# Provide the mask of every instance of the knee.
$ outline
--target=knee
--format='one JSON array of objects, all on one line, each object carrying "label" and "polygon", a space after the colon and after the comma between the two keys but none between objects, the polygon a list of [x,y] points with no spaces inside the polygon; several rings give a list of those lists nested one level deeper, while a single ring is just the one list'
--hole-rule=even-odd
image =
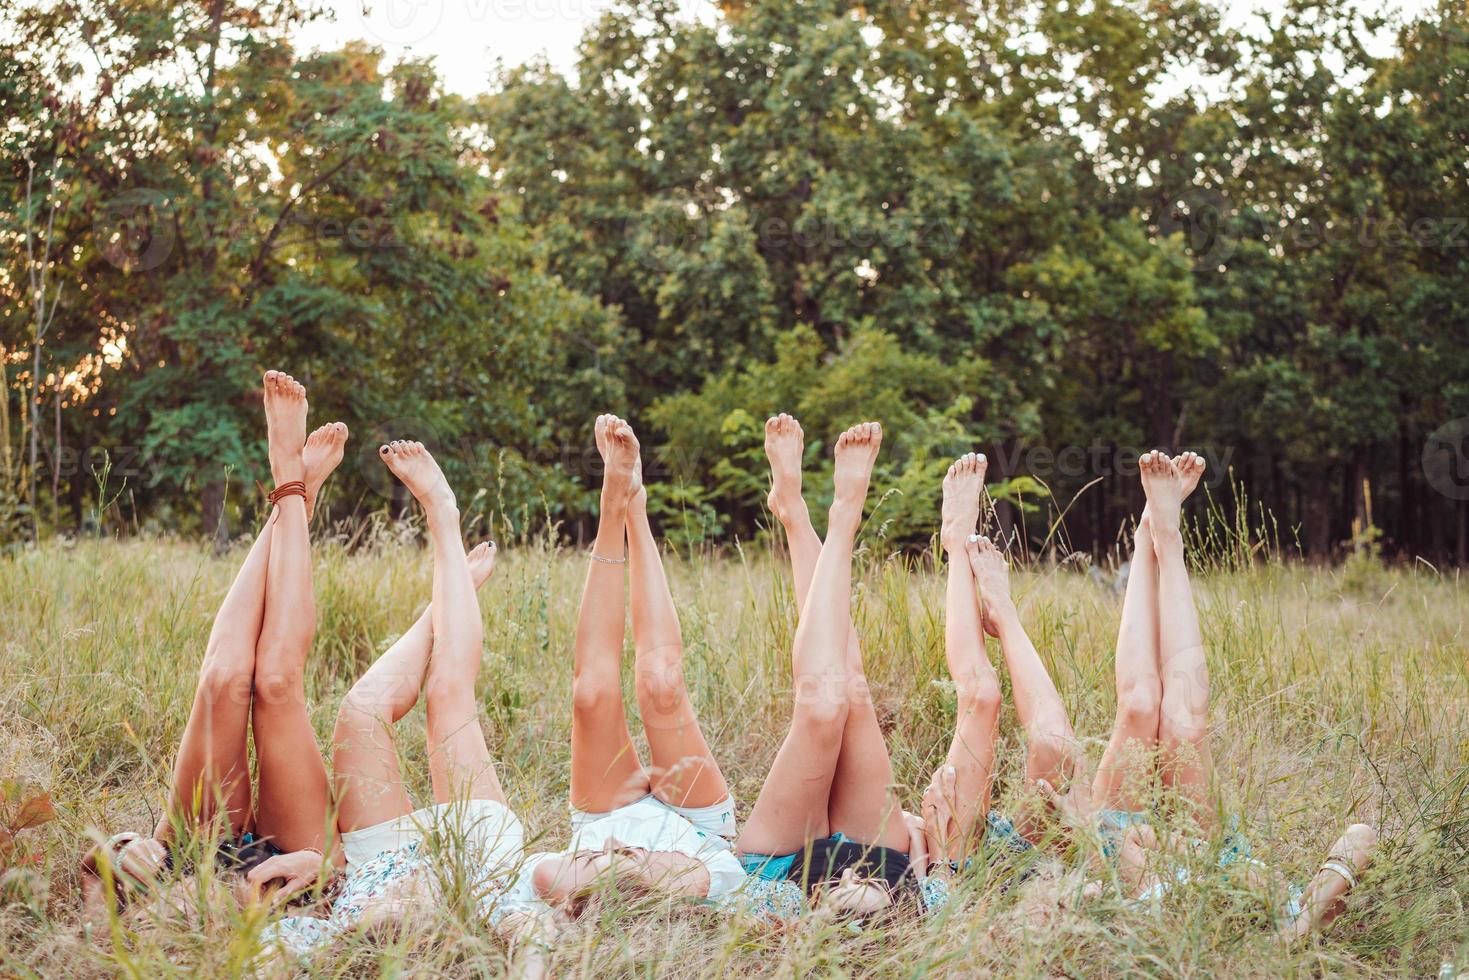
[{"label": "knee", "polygon": [[1134,737],[1144,739],[1156,738],[1160,729],[1162,702],[1161,684],[1156,677],[1133,681],[1118,689],[1118,721]]},{"label": "knee", "polygon": [[337,718],[339,726],[349,726],[355,729],[392,721],[392,706],[389,699],[376,692],[360,681],[349,690],[340,707]]},{"label": "knee", "polygon": [[198,685],[199,692],[210,705],[228,703],[246,703],[252,698],[254,679],[254,667],[253,658],[249,660],[229,657],[211,658],[207,658],[201,670]]},{"label": "knee", "polygon": [[800,731],[804,743],[819,749],[838,749],[842,741],[850,705],[845,700],[832,697],[815,697],[808,699],[798,698],[793,716],[792,726]]},{"label": "knee", "polygon": [[596,714],[616,708],[620,711],[621,692],[619,679],[614,676],[601,676],[585,672],[574,677],[572,684],[572,697],[574,712],[581,714]]},{"label": "knee", "polygon": [[997,718],[1001,708],[1002,699],[998,679],[992,674],[983,674],[975,673],[965,677],[955,678],[959,713],[985,720]]},{"label": "knee", "polygon": [[635,673],[635,680],[641,700],[664,710],[671,710],[678,706],[685,696],[686,686],[680,659],[659,657],[645,657],[638,660]]}]

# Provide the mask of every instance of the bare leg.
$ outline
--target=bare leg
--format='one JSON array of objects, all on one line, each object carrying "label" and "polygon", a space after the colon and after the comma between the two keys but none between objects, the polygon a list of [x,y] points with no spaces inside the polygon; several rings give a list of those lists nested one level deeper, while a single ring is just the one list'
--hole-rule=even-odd
[{"label": "bare leg", "polygon": [[945,606],[945,654],[950,676],[956,687],[957,710],[954,733],[944,763],[948,782],[938,779],[930,786],[952,794],[949,804],[956,826],[942,829],[941,838],[946,847],[945,859],[958,860],[982,836],[982,826],[989,807],[994,768],[995,743],[1001,695],[998,677],[986,654],[972,561],[979,561],[979,540],[973,533],[977,526],[985,467],[984,456],[971,453],[954,462],[944,480],[943,515],[940,542],[948,560]]},{"label": "bare leg", "polygon": [[1037,651],[1024,628],[1011,594],[1008,565],[1002,553],[986,538],[981,538],[972,554],[971,564],[980,593],[985,625],[998,637],[1009,674],[1018,717],[1026,738],[1026,777],[1030,784],[1042,779],[1056,786],[1069,777],[1074,767],[1076,745],[1074,733],[1059,693]]},{"label": "bare leg", "polygon": [[1183,454],[1177,464],[1161,453],[1149,453],[1140,464],[1144,489],[1148,497],[1154,550],[1159,564],[1159,625],[1162,698],[1159,733],[1160,755],[1160,776],[1164,785],[1172,787],[1194,806],[1196,818],[1208,825],[1212,819],[1208,799],[1212,770],[1208,733],[1210,690],[1209,673],[1183,551],[1181,528],[1181,503],[1203,472],[1203,460],[1194,454]]},{"label": "bare leg", "polygon": [[1158,624],[1158,571],[1151,532],[1150,518],[1146,510],[1136,530],[1134,551],[1127,582],[1117,642],[1115,663],[1117,708],[1113,731],[1094,780],[1093,795],[1100,807],[1136,811],[1150,808],[1149,791],[1156,759],[1162,695]]},{"label": "bare leg", "polygon": [[460,535],[457,502],[437,462],[419,442],[396,441],[379,449],[384,461],[418,501],[426,516],[434,565],[430,616],[433,646],[424,686],[429,762],[435,802],[442,804],[466,798],[506,802],[479,720],[475,684],[483,654],[483,629],[474,582]]},{"label": "bare leg", "polygon": [[[306,501],[303,496],[287,496],[277,503],[268,568],[264,616],[257,649],[252,717],[258,766],[257,828],[285,852],[325,846],[329,800],[329,783],[306,708],[304,689],[304,667],[314,636],[316,625]],[[265,374],[265,406],[269,433],[271,470],[277,486],[304,478],[307,406],[305,388],[287,375],[273,371]],[[346,428],[330,429],[333,438],[346,439]]]},{"label": "bare leg", "polygon": [[772,766],[738,843],[742,853],[785,854],[799,850],[807,841],[829,834],[829,800],[847,719],[847,645],[850,634],[851,560],[871,473],[881,441],[881,428],[873,422],[849,428],[836,445],[835,491],[827,538],[820,553],[794,640],[794,708],[791,728]]},{"label": "bare leg", "polygon": [[[897,848],[905,845],[907,838],[900,804],[893,791],[895,782],[886,743],[881,731],[863,665],[860,642],[849,618],[846,652],[848,676],[848,710],[842,745],[830,792],[828,820],[831,831],[841,831],[855,840]],[[801,491],[803,448],[803,433],[797,420],[785,413],[767,420],[765,446],[772,470],[772,488],[767,502],[785,530],[792,566],[794,591],[798,608],[804,607],[822,544],[814,529]]]},{"label": "bare leg", "polygon": [[[1302,938],[1333,920],[1344,908],[1346,895],[1354,885],[1356,880],[1370,865],[1377,840],[1377,834],[1371,826],[1364,824],[1350,825],[1332,847],[1328,861],[1316,874],[1308,886],[1302,899],[1302,912],[1281,937],[1287,941]],[[1350,879],[1342,872],[1350,872]]]},{"label": "bare leg", "polygon": [[593,813],[609,811],[646,795],[651,785],[629,734],[621,690],[621,656],[625,633],[624,550],[628,500],[640,485],[637,437],[623,419],[605,414],[595,421],[595,437],[605,465],[597,538],[594,543],[580,609],[574,647],[571,800],[572,807]]},{"label": "bare leg", "polygon": [[172,820],[201,825],[213,821],[220,803],[231,833],[238,834],[247,824],[252,810],[248,758],[248,737],[252,681],[265,601],[266,579],[275,519],[271,518],[259,534],[219,609],[209,637],[191,711],[176,757],[168,810],[154,832],[158,840],[167,840],[173,835]]},{"label": "bare leg", "polygon": [[[346,832],[373,826],[412,812],[414,806],[402,780],[392,726],[416,704],[426,676],[433,643],[432,610],[428,607],[413,624],[355,683],[340,708],[333,739],[334,745],[333,771],[338,794],[338,828]],[[483,542],[468,553],[467,558],[477,590],[492,573],[497,550],[493,542]]]},{"label": "bare leg", "polygon": [[702,807],[717,805],[729,797],[728,785],[704,737],[686,687],[683,666],[684,649],[678,616],[646,513],[646,491],[640,486],[629,501],[627,524],[632,628],[636,653],[635,680],[637,698],[653,767],[652,791],[661,799],[677,806]]}]

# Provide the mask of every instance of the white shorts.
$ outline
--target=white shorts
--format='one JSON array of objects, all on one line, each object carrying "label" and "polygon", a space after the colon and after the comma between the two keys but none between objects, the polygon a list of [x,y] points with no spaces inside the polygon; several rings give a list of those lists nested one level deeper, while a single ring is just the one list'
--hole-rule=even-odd
[{"label": "white shorts", "polygon": [[506,805],[497,801],[474,799],[454,801],[423,808],[379,824],[342,834],[341,841],[349,871],[385,852],[397,850],[415,842],[433,838],[441,848],[451,853],[458,851],[485,873],[493,874],[514,869],[522,858],[525,833],[520,820]]},{"label": "white shorts", "polygon": [[737,835],[736,809],[732,794],[713,806],[699,807],[687,807],[671,805],[650,793],[610,812],[594,813],[580,810],[573,806],[569,807],[571,830],[575,833],[591,822],[619,813],[625,808],[647,802],[651,802],[685,818],[698,830],[711,837],[732,843]]}]

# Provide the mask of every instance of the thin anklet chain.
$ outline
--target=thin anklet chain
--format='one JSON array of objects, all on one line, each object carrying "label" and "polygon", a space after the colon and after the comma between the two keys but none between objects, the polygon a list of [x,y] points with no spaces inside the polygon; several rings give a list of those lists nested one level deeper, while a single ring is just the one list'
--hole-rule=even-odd
[{"label": "thin anklet chain", "polygon": [[625,564],[627,560],[625,556],[620,558],[609,558],[598,555],[594,550],[591,554],[592,559],[605,564],[618,565]]}]

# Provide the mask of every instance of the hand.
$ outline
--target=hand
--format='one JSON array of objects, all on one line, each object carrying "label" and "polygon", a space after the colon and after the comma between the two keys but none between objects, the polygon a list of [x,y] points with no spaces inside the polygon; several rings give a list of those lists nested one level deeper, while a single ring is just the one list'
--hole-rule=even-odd
[{"label": "hand", "polygon": [[962,835],[957,814],[959,810],[956,767],[945,764],[935,771],[922,800],[922,823],[926,836],[926,854],[933,861],[950,861],[956,859],[954,848],[960,845]]},{"label": "hand", "polygon": [[922,818],[905,810],[902,814],[909,837],[909,856],[910,866],[916,878],[923,881],[929,874],[928,848],[926,826]]},{"label": "hand", "polygon": [[1092,831],[1095,824],[1096,809],[1091,798],[1092,782],[1089,772],[1081,765],[1071,777],[1066,794],[1060,794],[1046,779],[1037,780],[1037,787],[1067,827],[1074,831]]},{"label": "hand", "polygon": [[270,905],[279,906],[312,887],[320,877],[325,860],[320,852],[313,850],[302,850],[274,856],[266,860],[246,874],[246,883],[251,901],[259,901],[263,893],[272,882],[281,882],[279,886],[270,897]]}]

